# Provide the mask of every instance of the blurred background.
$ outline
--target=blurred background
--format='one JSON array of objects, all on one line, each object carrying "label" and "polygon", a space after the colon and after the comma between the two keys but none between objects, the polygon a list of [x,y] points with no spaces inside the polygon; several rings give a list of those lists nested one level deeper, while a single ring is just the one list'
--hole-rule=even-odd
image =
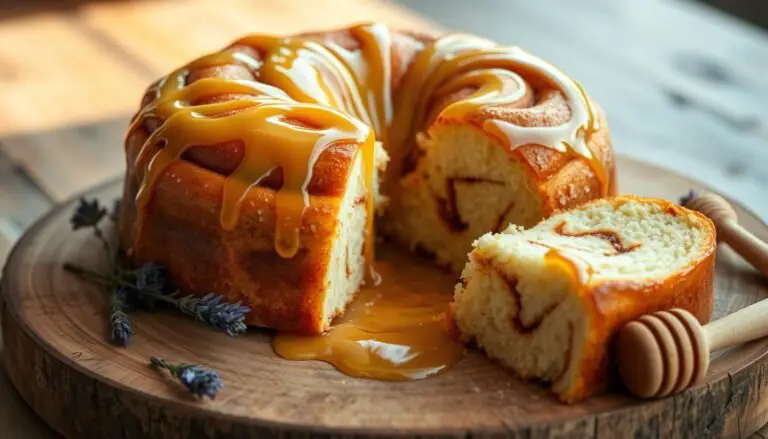
[{"label": "blurred background", "polygon": [[[248,32],[287,33],[340,26],[373,19],[404,29],[465,31],[522,47],[551,62],[578,79],[607,112],[615,148],[620,155],[652,163],[695,179],[734,199],[768,221],[768,31],[768,1],[762,0],[299,0],[96,1],[72,0],[47,1],[0,0],[0,266],[13,243],[33,221],[54,205],[92,186],[117,178],[124,170],[123,133],[146,85],[181,63],[220,47]],[[0,372],[0,422],[4,437],[44,438],[55,437],[20,401]]]},{"label": "blurred background", "polygon": [[768,27],[768,3],[760,0],[699,0],[702,2],[710,5],[736,17],[750,22],[756,25],[764,28]]}]

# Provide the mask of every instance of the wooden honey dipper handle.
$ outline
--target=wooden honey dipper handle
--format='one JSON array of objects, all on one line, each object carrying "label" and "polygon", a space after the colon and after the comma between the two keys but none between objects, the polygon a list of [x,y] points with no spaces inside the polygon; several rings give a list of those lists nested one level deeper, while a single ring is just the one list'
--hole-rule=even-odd
[{"label": "wooden honey dipper handle", "polygon": [[647,314],[627,324],[621,329],[617,338],[616,361],[622,378],[626,386],[633,394],[644,398],[661,397],[681,391],[704,377],[708,368],[710,352],[768,336],[768,299],[765,299],[702,327],[697,319],[686,310],[675,309]]},{"label": "wooden honey dipper handle", "polygon": [[705,325],[703,328],[706,335],[710,352],[716,351],[731,346],[768,336],[768,299],[764,299],[729,315]]},{"label": "wooden honey dipper handle", "polygon": [[729,245],[746,260],[764,275],[768,276],[768,245],[739,224],[736,213],[730,204],[722,197],[714,193],[706,192],[699,195],[695,195],[684,202],[684,207],[699,211],[710,218],[716,226],[718,237]]}]

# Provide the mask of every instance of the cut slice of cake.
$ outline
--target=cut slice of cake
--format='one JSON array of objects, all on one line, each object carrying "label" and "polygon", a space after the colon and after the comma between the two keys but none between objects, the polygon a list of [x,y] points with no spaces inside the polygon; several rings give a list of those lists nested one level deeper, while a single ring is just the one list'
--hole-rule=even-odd
[{"label": "cut slice of cake", "polygon": [[485,235],[476,241],[455,293],[454,319],[462,335],[523,378],[536,378],[552,383],[552,390],[565,402],[578,401],[603,388],[608,381],[611,338],[622,324],[644,313],[675,307],[687,309],[703,323],[709,320],[713,304],[713,274],[716,244],[714,224],[704,215],[658,199],[621,196],[592,201],[573,209],[556,214],[528,230],[512,226],[502,233]]}]

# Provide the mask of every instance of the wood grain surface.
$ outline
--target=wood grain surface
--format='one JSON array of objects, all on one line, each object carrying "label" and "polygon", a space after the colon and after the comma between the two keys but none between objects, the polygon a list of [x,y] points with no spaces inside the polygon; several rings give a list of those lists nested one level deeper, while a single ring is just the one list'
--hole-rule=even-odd
[{"label": "wood grain surface", "polygon": [[[92,437],[97,434],[134,438],[226,437],[230,438],[263,437],[279,434],[289,437],[341,437],[345,435],[388,436],[444,435],[470,437],[488,434],[513,437],[746,437],[768,421],[768,340],[761,340],[715,354],[706,382],[672,398],[646,402],[616,392],[570,406],[559,403],[541,386],[519,381],[474,351],[445,375],[417,382],[385,382],[348,378],[322,362],[288,362],[274,355],[269,344],[271,332],[254,330],[242,337],[227,338],[176,314],[139,314],[134,317],[135,336],[127,349],[113,347],[106,342],[105,293],[61,270],[63,260],[95,267],[102,263],[98,243],[86,233],[73,234],[67,222],[74,206],[71,202],[58,208],[30,230],[12,256],[3,277],[3,328],[6,366],[11,379],[25,399],[50,424],[69,438]],[[731,250],[722,246],[717,257],[715,318],[768,296],[768,283]],[[150,355],[206,364],[220,371],[227,385],[214,403],[195,401],[175,383],[145,365]],[[672,198],[699,184],[628,159],[619,160],[621,192]],[[738,207],[742,225],[764,239],[768,239],[768,228],[750,213]],[[105,201],[120,194],[118,182],[91,193]]]}]

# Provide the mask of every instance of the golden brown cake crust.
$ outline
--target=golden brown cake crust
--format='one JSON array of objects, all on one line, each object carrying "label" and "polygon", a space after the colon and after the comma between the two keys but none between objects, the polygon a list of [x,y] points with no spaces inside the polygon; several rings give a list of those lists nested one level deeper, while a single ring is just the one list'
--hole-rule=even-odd
[{"label": "golden brown cake crust", "polygon": [[[359,147],[355,144],[337,144],[324,151],[316,161],[307,190],[310,195],[310,206],[302,219],[300,252],[288,260],[275,255],[275,190],[282,185],[281,171],[274,171],[249,192],[241,207],[240,219],[234,230],[225,231],[219,226],[223,182],[237,167],[243,157],[242,144],[236,141],[190,149],[159,178],[155,185],[153,198],[147,207],[144,232],[138,244],[133,236],[136,219],[135,199],[145,169],[133,166],[145,140],[160,123],[150,118],[127,135],[125,144],[127,164],[123,209],[120,224],[121,245],[129,251],[133,263],[156,261],[168,267],[179,289],[192,293],[219,292],[230,301],[241,301],[252,308],[246,323],[299,332],[316,333],[328,329],[316,293],[321,290],[327,254],[338,225],[334,217],[347,184],[351,165]],[[593,198],[600,193],[600,182],[586,160],[537,145],[527,145],[510,152],[526,166],[536,180],[547,213]],[[479,123],[490,117],[515,123],[553,125],[570,117],[569,105],[559,93],[542,93],[547,102],[529,101],[530,108],[496,107],[474,115],[470,123]],[[396,31],[393,35],[391,81],[393,94],[397,93],[413,59],[434,37]],[[188,83],[209,77],[258,80],[258,73],[240,65],[219,65],[189,72]],[[614,161],[606,123],[600,111],[599,129],[590,138],[589,145],[609,172],[614,175]],[[322,41],[332,40],[343,47],[354,48],[357,42],[348,29],[308,34]],[[240,99],[242,95],[229,94],[206,97],[195,104]],[[258,59],[259,54],[250,47],[233,46]],[[152,103],[151,86],[141,103],[143,108]],[[531,86],[548,87],[538,78],[531,75]],[[443,103],[451,103],[449,96]]]}]

